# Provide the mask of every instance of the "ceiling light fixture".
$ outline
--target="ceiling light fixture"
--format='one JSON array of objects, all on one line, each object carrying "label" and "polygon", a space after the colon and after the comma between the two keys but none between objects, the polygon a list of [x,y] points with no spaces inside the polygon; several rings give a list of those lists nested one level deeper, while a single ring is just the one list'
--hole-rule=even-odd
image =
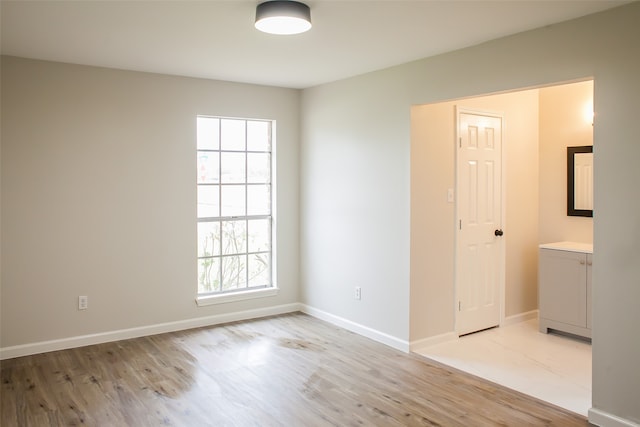
[{"label": "ceiling light fixture", "polygon": [[255,27],[259,30],[268,33],[282,35],[298,34],[307,31],[312,27],[311,23],[310,8],[305,4],[295,1],[288,1],[275,0],[261,3],[257,6],[256,12]]}]

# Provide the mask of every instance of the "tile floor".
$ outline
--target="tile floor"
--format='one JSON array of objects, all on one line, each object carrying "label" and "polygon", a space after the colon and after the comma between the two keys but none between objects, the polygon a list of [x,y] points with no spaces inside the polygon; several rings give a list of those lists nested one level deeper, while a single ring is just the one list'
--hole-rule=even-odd
[{"label": "tile floor", "polygon": [[459,338],[455,340],[418,350],[419,354],[464,371],[484,378],[543,400],[585,416],[591,405],[591,345],[586,341],[556,334],[544,334],[539,332],[537,318],[504,327],[492,329]]}]

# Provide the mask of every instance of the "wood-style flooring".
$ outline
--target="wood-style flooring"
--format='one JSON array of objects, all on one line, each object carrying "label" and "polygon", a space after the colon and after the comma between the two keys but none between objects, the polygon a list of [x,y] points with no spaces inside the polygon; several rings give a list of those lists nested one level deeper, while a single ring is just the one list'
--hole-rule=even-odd
[{"label": "wood-style flooring", "polygon": [[97,345],[6,360],[1,362],[1,426],[16,426],[243,426],[589,426],[585,418],[503,387],[434,362],[418,355],[404,353],[306,315],[298,313]]}]

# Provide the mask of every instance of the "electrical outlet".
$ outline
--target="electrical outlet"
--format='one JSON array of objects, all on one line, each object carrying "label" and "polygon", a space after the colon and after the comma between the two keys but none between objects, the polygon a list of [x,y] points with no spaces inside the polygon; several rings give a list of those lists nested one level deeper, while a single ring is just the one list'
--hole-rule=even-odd
[{"label": "electrical outlet", "polygon": [[88,296],[79,296],[78,299],[78,309],[80,310],[84,310],[88,309]]},{"label": "electrical outlet", "polygon": [[355,292],[354,296],[356,300],[361,300],[361,287],[355,287]]}]

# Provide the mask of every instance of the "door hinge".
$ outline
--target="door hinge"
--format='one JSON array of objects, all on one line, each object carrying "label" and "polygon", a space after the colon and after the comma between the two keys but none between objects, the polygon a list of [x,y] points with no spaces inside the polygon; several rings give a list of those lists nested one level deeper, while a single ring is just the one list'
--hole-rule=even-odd
[{"label": "door hinge", "polygon": [[460,136],[459,141],[459,148],[461,148],[462,144],[462,139]]},{"label": "door hinge", "polygon": [[459,230],[463,229],[462,228],[462,222],[463,221],[459,220]]},{"label": "door hinge", "polygon": [[461,310],[461,301],[459,301],[459,307],[458,308],[460,312]]}]

